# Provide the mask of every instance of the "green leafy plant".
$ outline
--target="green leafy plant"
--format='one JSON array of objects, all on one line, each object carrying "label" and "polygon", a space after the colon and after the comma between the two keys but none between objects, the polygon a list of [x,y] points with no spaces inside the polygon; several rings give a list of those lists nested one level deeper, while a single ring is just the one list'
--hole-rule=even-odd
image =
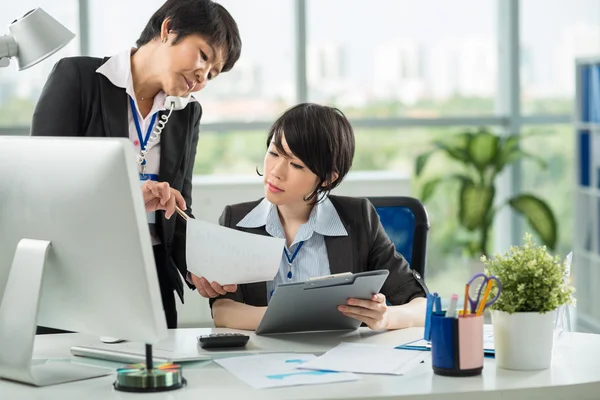
[{"label": "green leafy plant", "polygon": [[[566,304],[574,304],[575,300],[573,296],[574,288],[568,284],[565,275],[567,265],[557,257],[550,254],[545,246],[539,246],[534,242],[531,234],[526,233],[523,246],[513,246],[503,255],[497,255],[492,259],[482,256],[480,260],[484,263],[486,274],[496,276],[502,284],[501,294],[497,302],[493,304],[491,308],[509,313],[522,312],[532,312],[545,313],[556,309],[560,306]],[[489,298],[496,295],[498,289],[494,286]]]},{"label": "green leafy plant", "polygon": [[520,149],[519,142],[523,135],[501,136],[494,134],[483,128],[474,132],[467,132],[455,135],[447,141],[434,141],[434,149],[417,156],[415,168],[416,176],[420,177],[432,155],[441,152],[462,165],[462,172],[434,178],[424,183],[422,187],[421,199],[425,204],[441,183],[447,181],[458,181],[460,185],[458,194],[459,200],[458,221],[467,231],[475,233],[476,239],[460,243],[470,256],[488,255],[489,235],[495,216],[499,209],[507,205],[525,217],[534,231],[548,248],[555,250],[558,232],[556,218],[546,202],[534,195],[525,193],[516,195],[497,207],[495,206],[496,186],[496,178],[507,166],[521,158],[531,158],[543,168],[547,167],[543,160]]}]

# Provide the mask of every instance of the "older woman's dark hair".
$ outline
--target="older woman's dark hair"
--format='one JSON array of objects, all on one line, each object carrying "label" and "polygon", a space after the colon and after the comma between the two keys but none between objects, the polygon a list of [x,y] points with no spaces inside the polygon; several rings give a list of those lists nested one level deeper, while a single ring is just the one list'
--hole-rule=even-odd
[{"label": "older woman's dark hair", "polygon": [[241,55],[241,40],[238,28],[234,19],[224,7],[210,0],[167,0],[151,17],[136,43],[138,48],[160,36],[161,26],[165,19],[170,18],[169,30],[177,34],[173,44],[190,35],[197,34],[204,36],[212,46],[221,47],[225,50],[225,61],[222,72],[231,70]]},{"label": "older woman's dark hair", "polygon": [[355,150],[355,140],[353,130],[351,125],[345,116],[339,109],[310,103],[303,103],[289,109],[274,123],[269,132],[267,142],[267,148],[272,141],[278,152],[287,157],[292,156],[284,151],[282,144],[283,135],[292,154],[302,161],[318,178],[318,183],[314,192],[304,200],[309,201],[313,200],[318,201],[321,194],[325,195],[340,184],[351,168]]}]

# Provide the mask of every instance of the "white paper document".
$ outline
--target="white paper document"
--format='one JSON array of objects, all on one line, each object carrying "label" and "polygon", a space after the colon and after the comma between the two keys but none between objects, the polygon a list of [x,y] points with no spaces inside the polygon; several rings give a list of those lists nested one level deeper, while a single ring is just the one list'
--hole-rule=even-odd
[{"label": "white paper document", "polygon": [[[493,327],[489,324],[485,324],[483,330],[483,348],[485,354],[495,354],[495,348],[493,332]],[[423,339],[419,339],[399,346],[396,348],[411,350],[431,350],[431,342]]]},{"label": "white paper document", "polygon": [[214,361],[241,380],[255,389],[259,389],[290,386],[318,384],[359,380],[358,376],[351,373],[341,373],[330,371],[299,370],[298,366],[315,359],[315,355],[310,354],[286,353],[277,353],[273,354],[267,354],[219,359]]},{"label": "white paper document", "polygon": [[399,375],[407,373],[418,365],[428,357],[431,353],[424,351],[401,350],[377,345],[367,344],[342,343],[320,357],[299,366],[300,369],[323,370],[328,370],[342,372],[350,372],[370,374],[386,374]]},{"label": "white paper document", "polygon": [[268,236],[257,235],[239,231],[203,221],[189,218],[187,222],[186,257],[188,269],[197,276],[204,277],[210,282],[215,281],[222,285],[252,283],[272,280],[276,275],[281,261],[285,240]]}]

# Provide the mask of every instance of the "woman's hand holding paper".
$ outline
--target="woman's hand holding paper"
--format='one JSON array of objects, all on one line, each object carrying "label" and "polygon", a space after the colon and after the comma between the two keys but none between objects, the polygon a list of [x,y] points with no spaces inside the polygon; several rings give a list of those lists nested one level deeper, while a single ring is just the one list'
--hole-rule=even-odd
[{"label": "woman's hand holding paper", "polygon": [[209,282],[206,278],[202,277],[198,277],[194,274],[190,274],[193,283],[197,289],[199,294],[203,297],[208,298],[212,298],[216,297],[220,295],[224,295],[228,292],[235,292],[237,289],[237,285],[223,285],[223,286],[216,282]]}]

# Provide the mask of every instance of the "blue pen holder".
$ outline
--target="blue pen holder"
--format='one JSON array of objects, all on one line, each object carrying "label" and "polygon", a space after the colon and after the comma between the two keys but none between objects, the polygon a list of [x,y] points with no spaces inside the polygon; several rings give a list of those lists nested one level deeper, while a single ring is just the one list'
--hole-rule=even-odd
[{"label": "blue pen holder", "polygon": [[460,318],[445,318],[445,312],[433,312],[431,316],[431,340],[432,362],[434,373],[446,376],[473,376],[481,374],[483,367],[483,316],[471,316]]}]

